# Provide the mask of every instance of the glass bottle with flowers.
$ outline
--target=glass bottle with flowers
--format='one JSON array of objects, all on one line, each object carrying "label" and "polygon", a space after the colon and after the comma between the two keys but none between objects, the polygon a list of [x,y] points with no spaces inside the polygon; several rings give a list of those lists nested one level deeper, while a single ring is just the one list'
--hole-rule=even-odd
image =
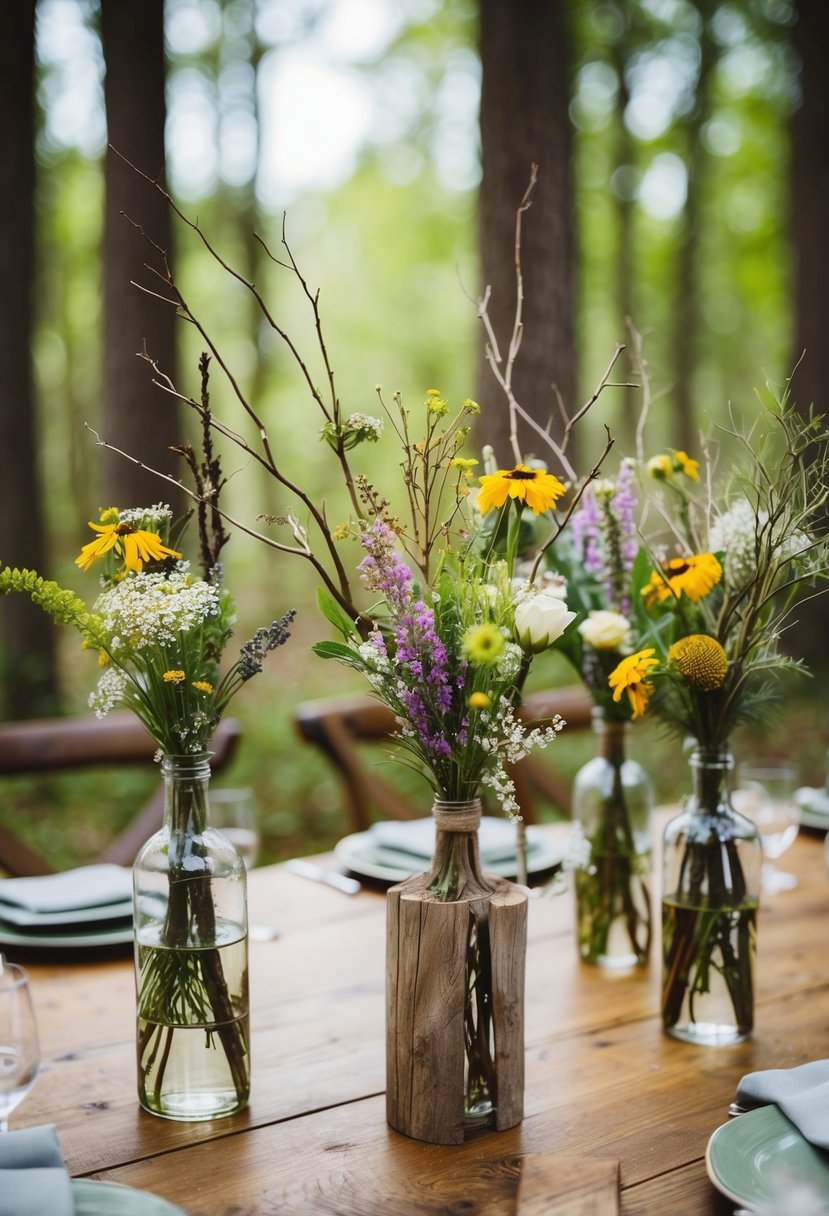
[{"label": "glass bottle with flowers", "polygon": [[[799,593],[827,577],[827,545],[821,522],[828,496],[829,433],[812,414],[801,414],[786,395],[763,402],[760,416],[748,430],[734,425],[727,433],[739,454],[719,495],[713,489],[713,461],[709,460],[701,495],[690,491],[687,478],[677,478],[674,460],[664,455],[649,463],[654,499],[675,553],[662,552],[660,560],[637,560],[634,582],[644,639],[652,643],[622,660],[608,680],[616,698],[628,697],[636,717],[646,710],[660,719],[691,746],[692,793],[681,814],[666,827],[663,852],[662,924],[663,923],[662,1013],[665,1030],[674,1037],[700,1044],[723,1044],[749,1038],[753,1028],[755,935],[760,884],[761,844],[755,827],[734,809],[730,798],[732,736],[741,723],[756,720],[769,707],[771,678],[785,669],[801,669],[802,664],[779,652],[781,631]],[[644,620],[650,621],[650,635],[644,638]]]},{"label": "glass bottle with flowers", "polygon": [[552,552],[551,565],[566,578],[568,603],[582,618],[556,643],[578,672],[594,701],[593,722],[598,754],[578,771],[574,780],[572,814],[581,826],[589,852],[575,872],[578,946],[583,959],[604,968],[626,968],[646,963],[651,939],[651,858],[650,815],[653,803],[652,784],[643,767],[628,755],[630,725],[634,710],[628,699],[614,699],[607,678],[623,656],[634,650],[635,622],[631,602],[633,565],[639,546],[636,522],[636,475],[631,461],[623,461],[615,480],[603,478],[589,485],[564,537]]},{"label": "glass bottle with flowers", "polygon": [[182,554],[167,541],[172,513],[160,504],[149,509],[105,510],[91,527],[97,534],[76,560],[85,572],[101,558],[105,564],[100,593],[90,609],[75,595],[27,570],[0,570],[0,593],[25,592],[59,623],[71,624],[80,632],[84,646],[98,652],[102,671],[89,703],[99,717],[119,705],[133,710],[158,745],[165,795],[164,827],[142,847],[134,864],[134,900],[138,1091],[141,1104],[152,1113],[179,1120],[213,1119],[231,1114],[247,1105],[250,1083],[246,886],[244,862],[228,839],[209,825],[210,739],[228,703],[245,682],[262,670],[265,655],[287,641],[292,611],[255,634],[223,674],[220,660],[233,631],[233,601],[222,583],[218,552],[227,537],[220,527],[209,535],[207,511],[200,513],[202,554],[207,566],[204,578],[193,577]]}]

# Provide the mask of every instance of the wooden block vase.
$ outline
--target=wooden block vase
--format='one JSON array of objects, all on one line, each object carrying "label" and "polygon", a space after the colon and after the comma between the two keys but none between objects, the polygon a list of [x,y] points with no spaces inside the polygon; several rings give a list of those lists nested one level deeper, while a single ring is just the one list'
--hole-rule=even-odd
[{"label": "wooden block vase", "polygon": [[527,892],[505,879],[481,875],[477,832],[481,814],[480,801],[469,803],[435,802],[436,846],[431,870],[392,887],[387,894],[387,1120],[393,1128],[413,1138],[439,1144],[460,1144],[471,1132],[483,1126],[503,1130],[519,1123],[523,1116],[524,1054],[524,996],[527,912]]}]

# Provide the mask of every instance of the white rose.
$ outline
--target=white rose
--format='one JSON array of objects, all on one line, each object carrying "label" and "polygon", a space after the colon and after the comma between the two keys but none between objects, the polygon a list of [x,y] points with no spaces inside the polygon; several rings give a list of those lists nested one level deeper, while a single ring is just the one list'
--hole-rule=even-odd
[{"label": "white rose", "polygon": [[596,610],[590,612],[585,620],[580,623],[578,630],[584,642],[596,650],[624,649],[630,645],[631,624],[624,615],[610,610]]},{"label": "white rose", "polygon": [[566,603],[560,598],[546,591],[541,591],[520,601],[515,608],[515,629],[518,640],[524,650],[538,653],[548,648],[559,638],[571,621],[575,619],[576,614],[568,609]]}]

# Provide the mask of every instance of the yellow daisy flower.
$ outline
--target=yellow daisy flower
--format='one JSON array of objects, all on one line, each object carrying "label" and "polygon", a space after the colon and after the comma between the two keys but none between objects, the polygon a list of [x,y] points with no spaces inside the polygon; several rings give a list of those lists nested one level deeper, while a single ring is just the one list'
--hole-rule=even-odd
[{"label": "yellow daisy flower", "polygon": [[96,560],[114,548],[122,555],[125,570],[142,571],[145,562],[161,560],[166,557],[182,558],[182,554],[165,546],[157,534],[136,528],[130,524],[117,521],[98,525],[88,520],[88,526],[99,534],[94,540],[83,546],[80,554],[74,561],[84,573],[90,569]]},{"label": "yellow daisy flower", "polygon": [[669,455],[662,454],[649,459],[646,467],[649,475],[657,480],[667,480],[672,476],[673,468],[673,464]]},{"label": "yellow daisy flower", "polygon": [[674,450],[674,465],[686,476],[695,481],[699,481],[699,461],[688,456],[686,452],[682,450]]},{"label": "yellow daisy flower", "polygon": [[185,674],[184,670],[178,669],[172,669],[163,673],[163,679],[165,682],[177,684],[183,682],[185,678]]},{"label": "yellow daisy flower", "polygon": [[695,603],[709,593],[722,577],[722,566],[714,554],[704,553],[670,560],[662,564],[661,570],[653,572],[649,581],[641,590],[648,608],[655,602],[663,602],[673,597],[677,599],[684,595]]},{"label": "yellow daisy flower", "polygon": [[536,515],[550,509],[565,492],[565,487],[555,476],[543,470],[519,464],[512,470],[499,470],[494,474],[485,475],[480,478],[480,488],[477,503],[482,515],[495,508],[501,508],[509,497],[521,503],[525,502]]},{"label": "yellow daisy flower", "polygon": [[669,663],[674,665],[691,688],[703,691],[712,691],[721,687],[727,674],[729,663],[723,647],[717,639],[705,634],[692,634],[680,639],[669,648],[667,658]]},{"label": "yellow daisy flower", "polygon": [[654,687],[646,681],[651,668],[659,665],[658,659],[654,658],[655,648],[647,648],[621,660],[608,678],[608,683],[613,692],[613,702],[620,702],[623,693],[627,693],[633,718],[641,716],[646,710],[648,701]]},{"label": "yellow daisy flower", "polygon": [[487,665],[496,662],[504,649],[505,641],[504,635],[498,627],[491,623],[485,623],[468,629],[463,636],[461,644],[464,656],[472,663]]}]

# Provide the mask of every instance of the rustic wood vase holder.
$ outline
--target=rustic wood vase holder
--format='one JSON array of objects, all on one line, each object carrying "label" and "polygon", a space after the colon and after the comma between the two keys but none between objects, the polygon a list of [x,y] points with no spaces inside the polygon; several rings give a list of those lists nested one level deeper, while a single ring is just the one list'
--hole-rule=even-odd
[{"label": "rustic wood vase holder", "polygon": [[[491,958],[491,1011],[494,1047],[494,1115],[491,1125],[501,1131],[516,1125],[523,1119],[524,1061],[524,995],[528,901],[526,891],[506,879],[481,875],[478,847],[479,801],[448,811],[442,803],[435,803],[436,845],[432,869],[394,886],[387,892],[386,1017],[387,1051],[387,1120],[392,1127],[409,1137],[437,1144],[461,1144],[465,1137],[465,1014],[468,985],[468,951],[471,916],[488,939]],[[448,898],[433,888],[447,845],[447,833],[464,833],[465,839],[452,842],[462,870],[456,885],[457,898]]]}]

